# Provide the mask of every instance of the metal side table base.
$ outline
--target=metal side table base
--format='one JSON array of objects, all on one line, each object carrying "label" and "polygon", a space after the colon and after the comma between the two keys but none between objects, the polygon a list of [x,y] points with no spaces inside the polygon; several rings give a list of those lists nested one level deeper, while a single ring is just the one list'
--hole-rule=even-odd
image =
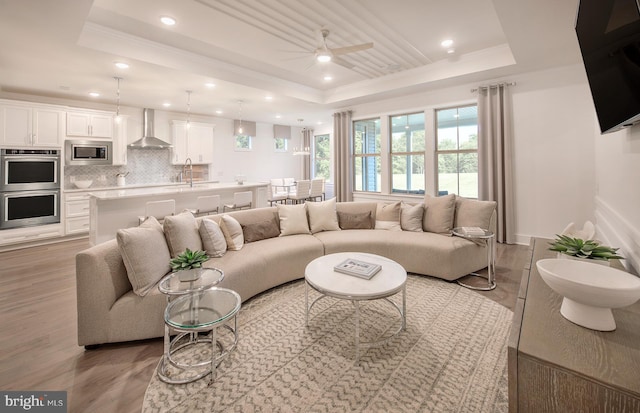
[{"label": "metal side table base", "polygon": [[458,280],[456,282],[461,286],[470,289],[480,291],[490,291],[496,288],[495,275],[495,234],[485,229],[483,234],[466,235],[463,227],[453,228],[453,234],[459,237],[471,240],[475,242],[479,241],[483,241],[486,243],[487,251],[487,276],[476,273],[471,273],[467,275],[486,279],[488,284],[484,287],[480,286],[475,286],[466,284]]},{"label": "metal side table base", "polygon": [[480,274],[475,273],[471,273],[467,275],[469,276],[473,276],[481,278],[486,279],[488,280],[488,286],[484,287],[468,285],[458,280],[455,282],[461,286],[469,289],[481,291],[489,291],[495,289],[497,285],[494,280],[489,280],[488,276],[484,276]]}]

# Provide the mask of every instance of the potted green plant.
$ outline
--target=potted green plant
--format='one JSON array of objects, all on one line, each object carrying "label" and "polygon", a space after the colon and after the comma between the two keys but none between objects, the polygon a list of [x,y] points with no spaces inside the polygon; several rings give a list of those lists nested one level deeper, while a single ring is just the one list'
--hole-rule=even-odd
[{"label": "potted green plant", "polygon": [[602,245],[597,241],[593,240],[584,240],[579,238],[575,238],[565,235],[557,235],[557,237],[550,245],[549,250],[558,252],[558,257],[563,258],[588,260],[605,265],[609,265],[609,260],[616,259],[623,259],[625,258],[617,254],[618,248],[614,248]]},{"label": "potted green plant", "polygon": [[183,273],[179,274],[180,281],[192,281],[196,279],[200,276],[200,272],[203,263],[207,261],[209,257],[205,252],[200,250],[192,251],[188,247],[185,251],[169,261],[173,272],[181,271]]}]

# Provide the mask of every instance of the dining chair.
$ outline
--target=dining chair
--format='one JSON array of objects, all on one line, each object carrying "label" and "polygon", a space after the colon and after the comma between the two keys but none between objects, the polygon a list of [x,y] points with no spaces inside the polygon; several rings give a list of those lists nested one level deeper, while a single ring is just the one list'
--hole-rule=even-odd
[{"label": "dining chair", "polygon": [[308,199],[314,201],[318,200],[322,201],[325,197],[324,188],[324,178],[316,178],[311,181],[310,191]]},{"label": "dining chair", "polygon": [[288,191],[284,191],[276,189],[276,187],[270,182],[268,185],[268,199],[267,199],[271,206],[275,203],[285,203],[287,199],[288,195]]},{"label": "dining chair", "polygon": [[241,192],[235,192],[233,198],[233,204],[225,204],[223,207],[223,212],[227,210],[235,210],[247,208],[249,209],[252,208],[253,193],[250,191],[245,191]]},{"label": "dining chair", "polygon": [[299,180],[296,185],[294,193],[290,194],[288,198],[293,203],[298,203],[303,202],[309,198],[310,188],[311,184],[309,180]]},{"label": "dining chair", "polygon": [[284,179],[282,178],[272,178],[274,179],[270,179],[270,181],[273,193],[275,196],[279,196],[284,195],[286,199],[286,197],[288,194],[288,187],[284,185]]}]

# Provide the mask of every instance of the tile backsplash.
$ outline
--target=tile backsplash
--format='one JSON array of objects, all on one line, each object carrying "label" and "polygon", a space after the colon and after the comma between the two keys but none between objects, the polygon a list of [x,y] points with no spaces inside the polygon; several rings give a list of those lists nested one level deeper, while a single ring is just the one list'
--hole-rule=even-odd
[{"label": "tile backsplash", "polygon": [[[73,189],[72,176],[76,180],[93,180],[91,187],[109,187],[116,186],[116,175],[128,173],[126,180],[127,185],[154,184],[176,182],[182,169],[182,165],[172,165],[170,161],[171,153],[170,149],[149,149],[127,148],[127,165],[114,166],[106,165],[64,166],[64,188]],[[193,165],[194,180],[208,180],[208,165]]]}]

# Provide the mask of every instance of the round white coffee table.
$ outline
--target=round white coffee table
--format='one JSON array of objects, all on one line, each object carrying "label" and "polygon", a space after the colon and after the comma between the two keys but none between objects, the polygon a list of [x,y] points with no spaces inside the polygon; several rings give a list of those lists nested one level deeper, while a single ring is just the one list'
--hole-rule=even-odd
[{"label": "round white coffee table", "polygon": [[[406,286],[407,274],[405,269],[399,264],[392,260],[374,254],[350,252],[325,255],[314,260],[305,267],[305,317],[306,325],[309,326],[309,313],[316,302],[325,297],[330,297],[352,301],[355,308],[355,362],[359,363],[360,345],[373,346],[383,344],[395,336],[401,331],[406,329]],[[401,323],[399,328],[390,336],[374,342],[360,342],[360,315],[359,302],[365,300],[375,300],[383,299],[393,305],[400,314]],[[381,265],[382,269],[370,279],[365,279],[335,271],[333,267],[348,259],[353,259],[369,263]],[[402,290],[402,307],[388,299]],[[321,294],[309,305],[309,286]]]}]

